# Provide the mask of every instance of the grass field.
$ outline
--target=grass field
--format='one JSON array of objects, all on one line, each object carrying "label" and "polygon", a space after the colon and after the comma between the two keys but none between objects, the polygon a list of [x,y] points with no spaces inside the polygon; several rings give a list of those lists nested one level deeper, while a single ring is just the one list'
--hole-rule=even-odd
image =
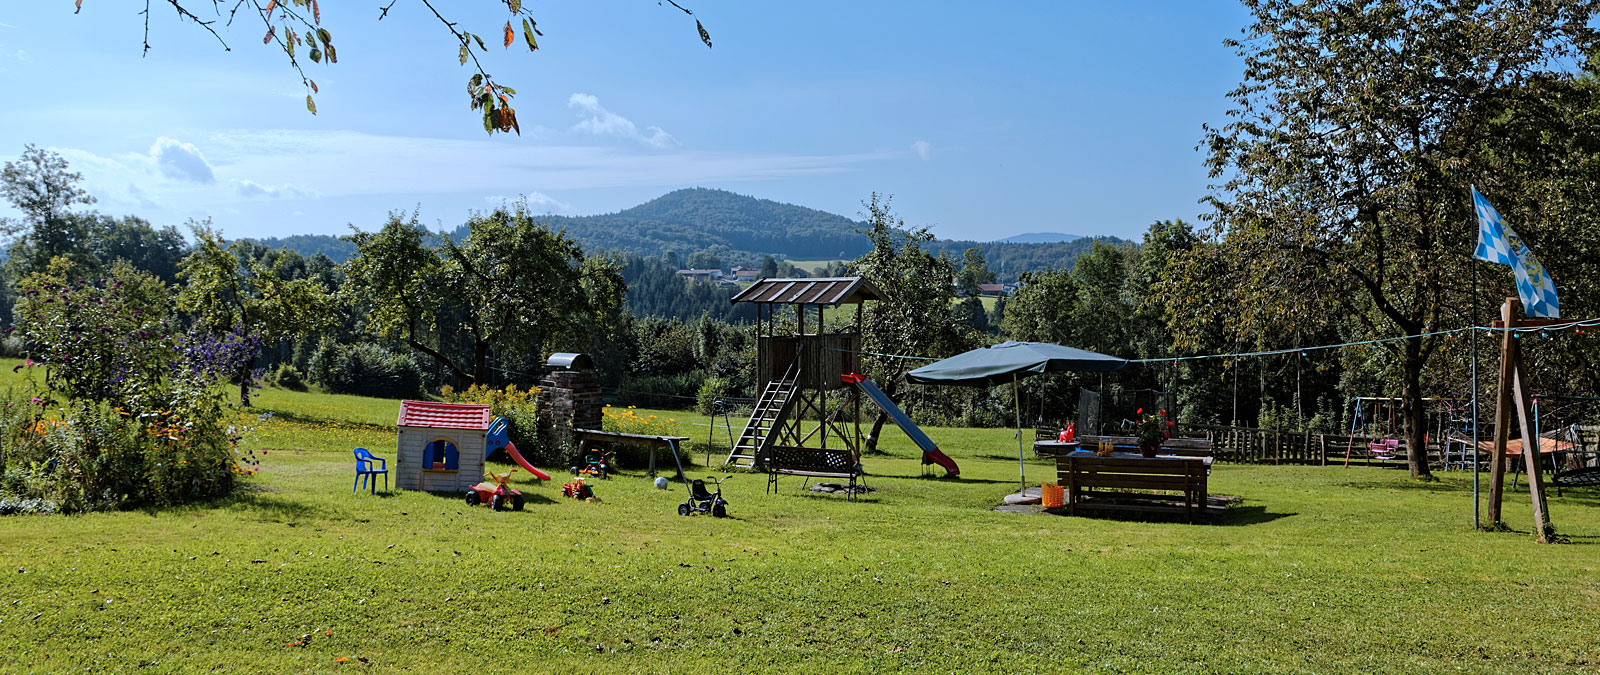
[{"label": "grass field", "polygon": [[[1377,468],[1217,466],[1211,490],[1244,498],[1229,518],[1213,525],[1120,522],[991,511],[1016,482],[1015,440],[1006,430],[928,429],[964,469],[961,481],[923,478],[909,441],[891,430],[886,455],[864,460],[876,493],[858,503],[801,491],[799,479],[785,479],[778,495],[763,495],[764,476],[736,475],[727,485],[733,518],[678,517],[683,486],[656,492],[635,468],[597,485],[600,504],[559,500],[559,484],[520,486],[534,496],[525,512],[496,512],[425,493],[351,494],[352,446],[362,445],[393,458],[395,401],[267,390],[257,405],[277,414],[254,438],[267,456],[251,488],[217,504],[118,513],[0,518],[0,671],[93,671],[734,672],[772,670],[815,672],[908,670],[994,672],[1600,672],[1600,496],[1593,491],[1552,499],[1555,522],[1571,543],[1539,546],[1525,533],[1473,532],[1467,476],[1452,473],[1436,484],[1411,483],[1402,472]],[[1525,491],[1507,496],[1510,523],[1525,529],[1530,519]],[[704,419],[674,413],[686,435],[704,439]],[[1028,462],[1031,481],[1048,475],[1043,462]]]}]

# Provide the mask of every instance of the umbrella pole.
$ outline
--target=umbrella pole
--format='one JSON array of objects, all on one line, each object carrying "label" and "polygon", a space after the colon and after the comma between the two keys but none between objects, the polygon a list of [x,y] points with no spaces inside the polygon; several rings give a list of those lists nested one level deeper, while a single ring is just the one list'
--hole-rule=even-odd
[{"label": "umbrella pole", "polygon": [[1021,430],[1020,411],[1020,399],[1017,374],[1013,373],[1013,382],[1014,404],[1016,414],[1015,422],[1016,424],[1018,449],[1019,469],[1019,478],[1021,485],[1019,494],[1025,493],[1026,486],[1025,473],[1025,468],[1023,456],[1023,439]]}]

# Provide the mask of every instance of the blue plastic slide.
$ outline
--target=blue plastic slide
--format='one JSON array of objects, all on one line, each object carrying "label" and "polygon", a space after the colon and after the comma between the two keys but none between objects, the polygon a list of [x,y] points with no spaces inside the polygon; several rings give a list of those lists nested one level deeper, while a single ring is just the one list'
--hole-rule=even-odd
[{"label": "blue plastic slide", "polygon": [[889,416],[924,453],[925,463],[935,463],[947,470],[947,477],[957,477],[961,471],[953,460],[939,450],[936,444],[877,386],[864,376],[857,374],[844,375],[845,381],[852,382]]}]

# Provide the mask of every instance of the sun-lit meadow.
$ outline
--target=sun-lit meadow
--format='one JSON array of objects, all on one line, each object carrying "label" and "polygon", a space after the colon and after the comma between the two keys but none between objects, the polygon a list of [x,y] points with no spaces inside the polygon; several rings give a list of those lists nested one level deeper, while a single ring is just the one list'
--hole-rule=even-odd
[{"label": "sun-lit meadow", "polygon": [[[455,495],[351,493],[353,446],[392,458],[397,401],[267,389],[254,410],[275,413],[251,438],[264,453],[262,471],[234,497],[212,504],[117,513],[0,517],[0,671],[299,671],[343,669],[414,672],[833,671],[1113,672],[1600,671],[1600,494],[1567,492],[1551,509],[1569,544],[1539,546],[1525,533],[1473,532],[1468,476],[1454,472],[1435,484],[1416,484],[1394,469],[1218,465],[1211,491],[1241,496],[1243,502],[1217,524],[1144,523],[994,512],[1017,478],[1016,441],[1008,430],[928,429],[964,470],[959,482],[925,477],[908,441],[890,427],[884,455],[864,460],[875,493],[857,502],[802,491],[799,478],[785,478],[770,496],[763,475],[737,474],[726,484],[732,519],[676,516],[684,485],[657,492],[636,466],[596,486],[598,504],[560,499],[558,481],[515,481],[532,498],[523,513],[466,507]],[[672,420],[679,433],[704,441],[708,419],[683,412],[633,411]],[[1506,499],[1512,526],[1527,528],[1527,494],[1519,489]],[[1050,475],[1045,462],[1028,461],[1031,483]],[[702,453],[690,474],[707,474]]]}]

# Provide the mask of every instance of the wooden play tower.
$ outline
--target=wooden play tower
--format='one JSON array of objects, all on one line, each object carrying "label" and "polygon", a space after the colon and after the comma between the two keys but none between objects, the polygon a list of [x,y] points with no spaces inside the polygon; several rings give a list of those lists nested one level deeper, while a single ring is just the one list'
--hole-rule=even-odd
[{"label": "wooden play tower", "polygon": [[[746,426],[726,459],[725,466],[762,468],[775,445],[818,448],[841,447],[857,452],[860,442],[859,421],[852,432],[835,423],[837,415],[829,414],[826,393],[849,385],[840,376],[858,372],[863,302],[881,300],[878,290],[862,277],[804,279],[776,278],[761,280],[737,294],[731,301],[757,304],[757,350],[756,383],[759,396]],[[827,332],[827,309],[854,304],[853,324],[844,332]],[[795,306],[795,325],[779,325],[777,314],[786,306]],[[850,402],[859,409],[859,399]]]}]

